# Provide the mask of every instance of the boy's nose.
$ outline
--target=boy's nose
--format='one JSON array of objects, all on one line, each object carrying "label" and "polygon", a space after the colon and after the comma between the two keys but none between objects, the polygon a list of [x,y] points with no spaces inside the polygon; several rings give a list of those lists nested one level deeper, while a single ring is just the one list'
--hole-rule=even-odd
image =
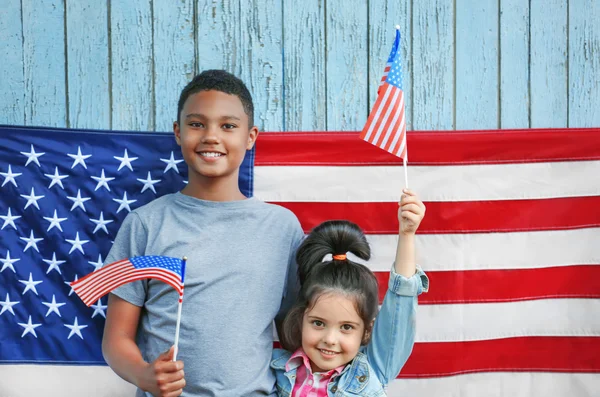
[{"label": "boy's nose", "polygon": [[205,143],[216,143],[219,141],[218,134],[218,129],[213,127],[207,127],[205,131],[202,141]]}]

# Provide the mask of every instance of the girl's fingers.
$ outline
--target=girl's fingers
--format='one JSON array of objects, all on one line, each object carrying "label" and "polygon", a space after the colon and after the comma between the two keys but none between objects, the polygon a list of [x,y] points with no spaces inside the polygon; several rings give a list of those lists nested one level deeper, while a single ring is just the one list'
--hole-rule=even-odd
[{"label": "girl's fingers", "polygon": [[406,210],[418,213],[424,215],[426,207],[422,201],[418,197],[414,192],[408,189],[405,189],[400,202],[398,203],[400,208],[402,211]]},{"label": "girl's fingers", "polygon": [[402,211],[401,213],[401,217],[405,220],[407,220],[416,224],[417,223],[420,221],[421,216],[412,212],[406,211]]},{"label": "girl's fingers", "polygon": [[424,203],[417,198],[415,197],[411,197],[411,198],[404,200],[398,203],[401,208],[404,208],[402,207],[409,204],[413,204],[419,207],[424,209],[425,207]]},{"label": "girl's fingers", "polygon": [[417,214],[421,214],[423,211],[422,207],[421,207],[416,203],[409,203],[411,204],[406,204],[401,206],[401,211],[409,211]]},{"label": "girl's fingers", "polygon": [[401,198],[400,204],[401,203],[418,203],[422,201],[416,195],[412,196],[403,195]]}]

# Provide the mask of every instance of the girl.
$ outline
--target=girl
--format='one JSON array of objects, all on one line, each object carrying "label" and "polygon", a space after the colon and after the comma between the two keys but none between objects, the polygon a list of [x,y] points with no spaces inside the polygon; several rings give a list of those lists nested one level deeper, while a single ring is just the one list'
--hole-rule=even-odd
[{"label": "girl", "polygon": [[[378,315],[378,285],[375,275],[365,266],[347,259],[346,253],[350,252],[364,260],[370,259],[370,248],[363,233],[357,225],[347,221],[329,221],[315,227],[297,250],[298,273],[301,289],[296,303],[284,320],[281,341],[283,348],[274,350],[271,367],[275,370],[278,394],[283,397],[359,396],[385,396],[384,387],[397,376],[412,350],[415,334],[417,295],[428,289],[428,278],[415,264],[414,235],[425,213],[425,206],[413,192],[405,189],[398,209],[399,235],[395,262],[390,275],[388,290]],[[323,259],[328,254],[332,254],[331,259]]]}]

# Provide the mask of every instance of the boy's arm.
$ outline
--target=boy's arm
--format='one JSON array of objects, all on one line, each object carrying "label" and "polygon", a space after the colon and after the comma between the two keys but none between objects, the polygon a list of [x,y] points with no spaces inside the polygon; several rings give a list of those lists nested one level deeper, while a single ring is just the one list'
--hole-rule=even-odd
[{"label": "boy's arm", "polygon": [[[139,348],[136,343],[136,336],[146,293],[144,281],[135,281],[118,288],[109,295],[107,312],[102,345],[103,356],[113,371],[125,380],[156,396],[178,396],[185,383],[183,371],[183,365],[182,361],[172,362],[173,349],[160,355],[154,362],[150,363],[145,361]],[[106,263],[111,263],[122,259],[146,254],[147,233],[138,215],[134,212],[129,214],[124,220],[115,239],[113,246],[106,259]]]},{"label": "boy's arm", "polygon": [[138,379],[142,378],[141,373],[147,364],[143,358],[135,340],[141,309],[141,308],[130,303],[120,298],[113,294],[109,294],[108,305],[110,308],[107,313],[102,344],[102,351],[105,359],[111,368],[121,377],[125,380],[135,385],[139,385]]},{"label": "boy's arm", "polygon": [[123,379],[156,396],[176,396],[180,394],[185,384],[182,361],[172,362],[173,348],[159,356],[153,363],[148,363],[144,360],[135,340],[141,308],[130,303],[113,294],[109,294],[109,309],[107,313],[104,335],[102,343],[102,350],[105,359],[113,371]]}]

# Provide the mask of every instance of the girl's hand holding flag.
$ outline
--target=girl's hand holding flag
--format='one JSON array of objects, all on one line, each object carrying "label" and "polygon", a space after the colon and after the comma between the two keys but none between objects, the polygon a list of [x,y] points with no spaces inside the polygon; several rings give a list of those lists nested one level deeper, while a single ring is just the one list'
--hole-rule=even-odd
[{"label": "girl's hand holding flag", "polygon": [[412,191],[408,190],[408,155],[405,104],[405,99],[403,89],[403,76],[400,44],[401,44],[400,26],[396,26],[395,39],[379,86],[377,99],[370,113],[367,121],[361,133],[360,137],[366,141],[402,159],[404,172],[405,185],[399,206],[398,214],[399,224],[399,235],[396,258],[396,272],[406,277],[412,277],[415,273],[414,235],[425,213],[425,206]]},{"label": "girl's hand holding flag", "polygon": [[401,234],[415,234],[425,214],[426,209],[424,204],[412,190],[407,189],[403,189],[403,193],[399,205],[398,215],[400,230],[399,230]]},{"label": "girl's hand holding flag", "polygon": [[412,190],[404,189],[399,204],[398,214],[399,226],[398,243],[396,253],[395,266],[396,272],[408,278],[414,275],[416,271],[415,238],[415,234],[420,224],[424,217],[426,209],[424,204]]}]

